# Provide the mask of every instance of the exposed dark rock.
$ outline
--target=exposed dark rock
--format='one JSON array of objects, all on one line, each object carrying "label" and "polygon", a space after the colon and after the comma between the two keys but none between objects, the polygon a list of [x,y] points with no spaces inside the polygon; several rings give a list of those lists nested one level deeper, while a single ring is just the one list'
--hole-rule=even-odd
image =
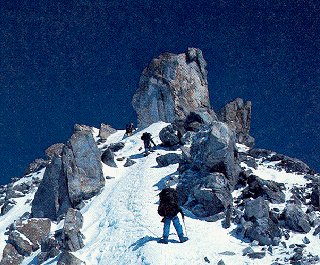
[{"label": "exposed dark rock", "polygon": [[285,221],[286,226],[291,229],[297,232],[308,233],[311,229],[308,219],[307,215],[303,212],[301,208],[294,204],[287,204],[283,213],[283,214]]},{"label": "exposed dark rock", "polygon": [[265,201],[263,197],[257,197],[259,198],[249,201],[248,200],[245,204],[245,209],[244,216],[246,220],[252,220],[254,221],[255,219],[268,218],[269,216],[269,203],[266,201]]},{"label": "exposed dark rock", "polygon": [[47,167],[42,180],[32,202],[32,216],[38,218],[49,218],[52,220],[57,220],[58,217],[66,212],[69,207],[71,207],[71,202],[68,195],[68,188],[66,178],[62,168],[62,162],[61,157],[55,156]]},{"label": "exposed dark rock", "polygon": [[253,259],[261,259],[265,257],[266,253],[264,252],[254,252],[252,253],[248,253],[248,257],[252,258]]},{"label": "exposed dark rock", "polygon": [[180,154],[172,153],[167,153],[169,154],[162,155],[157,157],[156,160],[158,164],[159,167],[165,167],[171,164],[181,163],[182,157]]},{"label": "exposed dark rock", "polygon": [[229,189],[227,180],[223,174],[219,173],[212,173],[206,176],[198,178],[200,176],[191,171],[183,173],[182,180],[178,185],[177,189],[183,203],[188,200],[186,207],[191,209],[194,214],[200,217],[205,217],[212,216],[219,213],[224,212],[227,207],[232,204],[232,196]]},{"label": "exposed dark rock", "polygon": [[20,265],[23,260],[23,256],[18,253],[18,252],[12,244],[8,243],[4,248],[3,252],[2,259],[0,262],[0,265]]},{"label": "exposed dark rock", "polygon": [[260,219],[255,220],[252,224],[243,227],[243,234],[251,240],[255,240],[259,242],[260,245],[272,245],[270,244],[276,245],[279,243],[279,239],[281,236],[281,231],[277,224],[276,224],[270,219],[265,217]]},{"label": "exposed dark rock", "polygon": [[188,131],[198,132],[203,124],[205,124],[205,122],[202,117],[198,114],[194,112],[190,112],[190,113],[186,118],[184,124],[184,128],[187,132]]},{"label": "exposed dark rock", "polygon": [[33,251],[39,249],[40,245],[48,236],[50,232],[51,224],[50,220],[48,219],[33,219],[35,218],[21,222],[21,221],[16,223],[15,227],[16,231],[20,232],[21,233],[26,237],[27,237],[32,244],[32,247]]},{"label": "exposed dark rock", "polygon": [[314,236],[320,233],[320,224],[315,230],[313,233]]},{"label": "exposed dark rock", "polygon": [[64,225],[62,238],[64,246],[64,249],[70,251],[76,251],[80,249],[84,246],[83,240],[83,236],[80,230],[82,228],[83,222],[83,217],[80,211],[70,208],[67,212]]},{"label": "exposed dark rock", "polygon": [[249,134],[251,122],[251,105],[252,107],[251,101],[244,102],[242,98],[238,98],[233,101],[229,103],[219,111],[218,116],[219,120],[228,124],[228,125],[236,134],[236,138],[238,143],[244,144],[250,147],[254,146],[254,138],[251,136]]},{"label": "exposed dark rock", "polygon": [[233,189],[239,178],[240,168],[237,163],[234,155],[236,150],[235,143],[234,134],[225,123],[217,122],[213,122],[212,126],[208,127],[204,127],[193,137],[193,141],[191,147],[191,155],[193,164],[201,170],[211,172],[219,172],[225,174],[229,181],[230,188]]},{"label": "exposed dark rock", "polygon": [[310,240],[306,237],[305,236],[302,240],[304,244],[309,244],[310,242]]},{"label": "exposed dark rock", "polygon": [[313,174],[314,172],[310,167],[300,160],[298,159],[289,157],[269,150],[261,149],[253,149],[249,151],[249,154],[255,158],[264,158],[265,160],[274,161],[280,161],[278,162],[280,163],[276,164],[276,168],[285,170],[287,172],[296,172],[304,174]]},{"label": "exposed dark rock", "polygon": [[78,124],[75,124],[74,127],[74,133],[79,132],[90,132],[90,134],[92,130],[90,126]]},{"label": "exposed dark rock", "polygon": [[126,143],[120,142],[116,143],[114,143],[110,144],[108,148],[113,152],[117,152],[122,149],[124,148],[125,144]]},{"label": "exposed dark rock", "polygon": [[56,143],[58,144],[54,144],[47,148],[45,151],[46,156],[51,160],[56,156],[61,156],[62,154],[63,149],[64,145],[63,143]]},{"label": "exposed dark rock", "polygon": [[10,199],[8,200],[6,200],[3,205],[1,209],[1,215],[3,215],[10,211],[14,206],[17,203],[14,200]]},{"label": "exposed dark rock", "polygon": [[64,149],[62,157],[64,174],[67,178],[69,197],[74,207],[83,200],[89,199],[99,193],[104,186],[105,180],[102,171],[102,166],[100,156],[100,152],[92,136],[91,132],[85,131],[80,131],[73,134]]},{"label": "exposed dark rock", "polygon": [[311,204],[316,207],[320,207],[320,183],[318,182],[314,182],[313,185],[311,196]]},{"label": "exposed dark rock", "polygon": [[243,256],[247,255],[251,253],[254,253],[254,251],[251,247],[247,247],[244,249],[243,249],[242,253],[243,251]]},{"label": "exposed dark rock", "polygon": [[114,159],[114,153],[109,149],[111,148],[107,148],[103,153],[101,157],[102,162],[111,167],[117,167],[116,163]]},{"label": "exposed dark rock", "polygon": [[238,156],[239,162],[244,162],[247,166],[252,168],[257,169],[258,165],[255,159],[252,157],[244,153],[238,153]]},{"label": "exposed dark rock", "polygon": [[62,252],[59,258],[57,265],[84,265],[85,263],[79,259],[69,252],[67,251],[63,251],[65,252]]},{"label": "exposed dark rock", "polygon": [[117,130],[111,127],[110,125],[102,123],[99,131],[99,136],[102,141],[106,141],[109,136],[117,131]]},{"label": "exposed dark rock", "polygon": [[49,162],[41,158],[40,159],[36,159],[31,163],[29,165],[25,171],[24,175],[28,175],[32,173],[34,173],[46,167],[48,163]]},{"label": "exposed dark rock", "polygon": [[10,226],[9,231],[8,243],[14,246],[18,253],[23,256],[28,256],[34,251],[40,248],[40,244],[47,238],[50,232],[51,223],[49,219],[30,219],[25,221],[18,221],[13,225]]},{"label": "exposed dark rock", "polygon": [[139,128],[144,128],[157,121],[162,121],[172,123],[176,120],[184,120],[190,112],[194,112],[200,115],[205,122],[210,122],[215,119],[215,115],[210,105],[207,78],[206,63],[203,58],[201,50],[193,48],[189,48],[187,53],[177,55],[169,53],[161,54],[159,58],[153,59],[147,68],[145,68],[141,77],[139,87],[134,96],[132,102],[134,108],[137,113]]},{"label": "exposed dark rock", "polygon": [[220,262],[217,263],[217,265],[225,265],[225,263],[222,259],[218,261]]},{"label": "exposed dark rock", "polygon": [[129,167],[135,164],[136,162],[134,160],[127,158],[126,163],[125,161],[124,167]]},{"label": "exposed dark rock", "polygon": [[33,250],[32,245],[30,241],[24,239],[24,238],[19,232],[15,231],[11,231],[8,238],[7,242],[13,245],[19,254],[23,256],[29,256],[32,252]]},{"label": "exposed dark rock", "polygon": [[13,192],[14,191],[17,191],[22,193],[24,194],[28,193],[31,188],[32,184],[31,182],[22,182],[24,183],[17,184],[12,187]]},{"label": "exposed dark rock", "polygon": [[162,142],[164,146],[168,146],[168,147],[177,145],[180,141],[179,137],[178,136],[178,132],[175,125],[168,125],[168,126],[162,129],[159,133],[159,137]]},{"label": "exposed dark rock", "polygon": [[248,182],[248,186],[243,192],[243,197],[247,198],[249,197],[256,198],[261,196],[272,203],[281,203],[285,202],[285,195],[282,191],[283,188],[284,190],[284,185],[273,181],[268,180],[264,180],[254,175],[250,175],[247,182]]}]

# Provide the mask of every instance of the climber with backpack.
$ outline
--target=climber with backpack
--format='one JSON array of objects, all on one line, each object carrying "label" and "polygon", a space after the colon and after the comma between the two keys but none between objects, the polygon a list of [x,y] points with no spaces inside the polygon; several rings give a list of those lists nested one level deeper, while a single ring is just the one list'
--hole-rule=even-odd
[{"label": "climber with backpack", "polygon": [[171,220],[178,235],[180,242],[182,243],[188,240],[188,237],[184,236],[183,229],[181,225],[178,216],[177,216],[180,211],[183,221],[184,221],[184,215],[181,208],[179,207],[178,200],[178,195],[176,190],[172,188],[164,188],[159,194],[160,202],[158,208],[158,214],[163,217],[162,222],[164,222],[163,237],[158,241],[159,243],[168,244],[168,240],[170,229]]},{"label": "climber with backpack", "polygon": [[127,124],[126,125],[126,133],[124,133],[128,136],[131,136],[134,130],[134,124],[133,123],[129,123]]},{"label": "climber with backpack", "polygon": [[142,141],[143,139],[145,151],[145,155],[150,154],[148,153],[152,150],[151,143],[154,145],[155,148],[156,145],[152,139],[152,137],[151,133],[145,132],[144,132],[141,137]]}]

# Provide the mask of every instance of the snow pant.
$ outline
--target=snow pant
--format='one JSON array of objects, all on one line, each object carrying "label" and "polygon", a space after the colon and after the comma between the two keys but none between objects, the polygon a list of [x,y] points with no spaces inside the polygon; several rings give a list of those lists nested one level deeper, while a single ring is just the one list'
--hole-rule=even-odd
[{"label": "snow pant", "polygon": [[170,226],[171,222],[172,221],[179,238],[182,238],[184,236],[183,233],[183,229],[181,225],[178,217],[176,216],[172,217],[165,217],[164,224],[163,233],[163,237],[166,241],[168,238],[170,230]]},{"label": "snow pant", "polygon": [[145,152],[151,151],[151,146],[150,141],[145,140],[144,143]]}]

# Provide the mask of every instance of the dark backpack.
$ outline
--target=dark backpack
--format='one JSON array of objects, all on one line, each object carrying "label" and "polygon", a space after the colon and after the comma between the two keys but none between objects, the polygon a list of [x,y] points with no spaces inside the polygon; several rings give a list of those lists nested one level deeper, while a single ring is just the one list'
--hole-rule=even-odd
[{"label": "dark backpack", "polygon": [[160,216],[167,217],[172,217],[176,216],[179,212],[183,212],[182,211],[179,206],[178,201],[178,196],[177,191],[171,188],[166,188],[161,191],[159,195],[160,199],[160,201],[158,209],[158,213]]},{"label": "dark backpack", "polygon": [[150,141],[152,136],[150,133],[146,132],[142,134],[141,139],[144,141]]}]

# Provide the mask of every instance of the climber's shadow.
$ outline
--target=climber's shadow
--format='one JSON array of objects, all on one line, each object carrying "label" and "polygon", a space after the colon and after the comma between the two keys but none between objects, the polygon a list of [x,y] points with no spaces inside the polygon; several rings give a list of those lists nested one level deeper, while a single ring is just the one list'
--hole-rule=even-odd
[{"label": "climber's shadow", "polygon": [[141,238],[131,245],[130,248],[134,251],[140,248],[141,247],[142,247],[147,243],[153,241],[157,241],[160,239],[155,237],[149,236],[143,236],[145,237]]}]

